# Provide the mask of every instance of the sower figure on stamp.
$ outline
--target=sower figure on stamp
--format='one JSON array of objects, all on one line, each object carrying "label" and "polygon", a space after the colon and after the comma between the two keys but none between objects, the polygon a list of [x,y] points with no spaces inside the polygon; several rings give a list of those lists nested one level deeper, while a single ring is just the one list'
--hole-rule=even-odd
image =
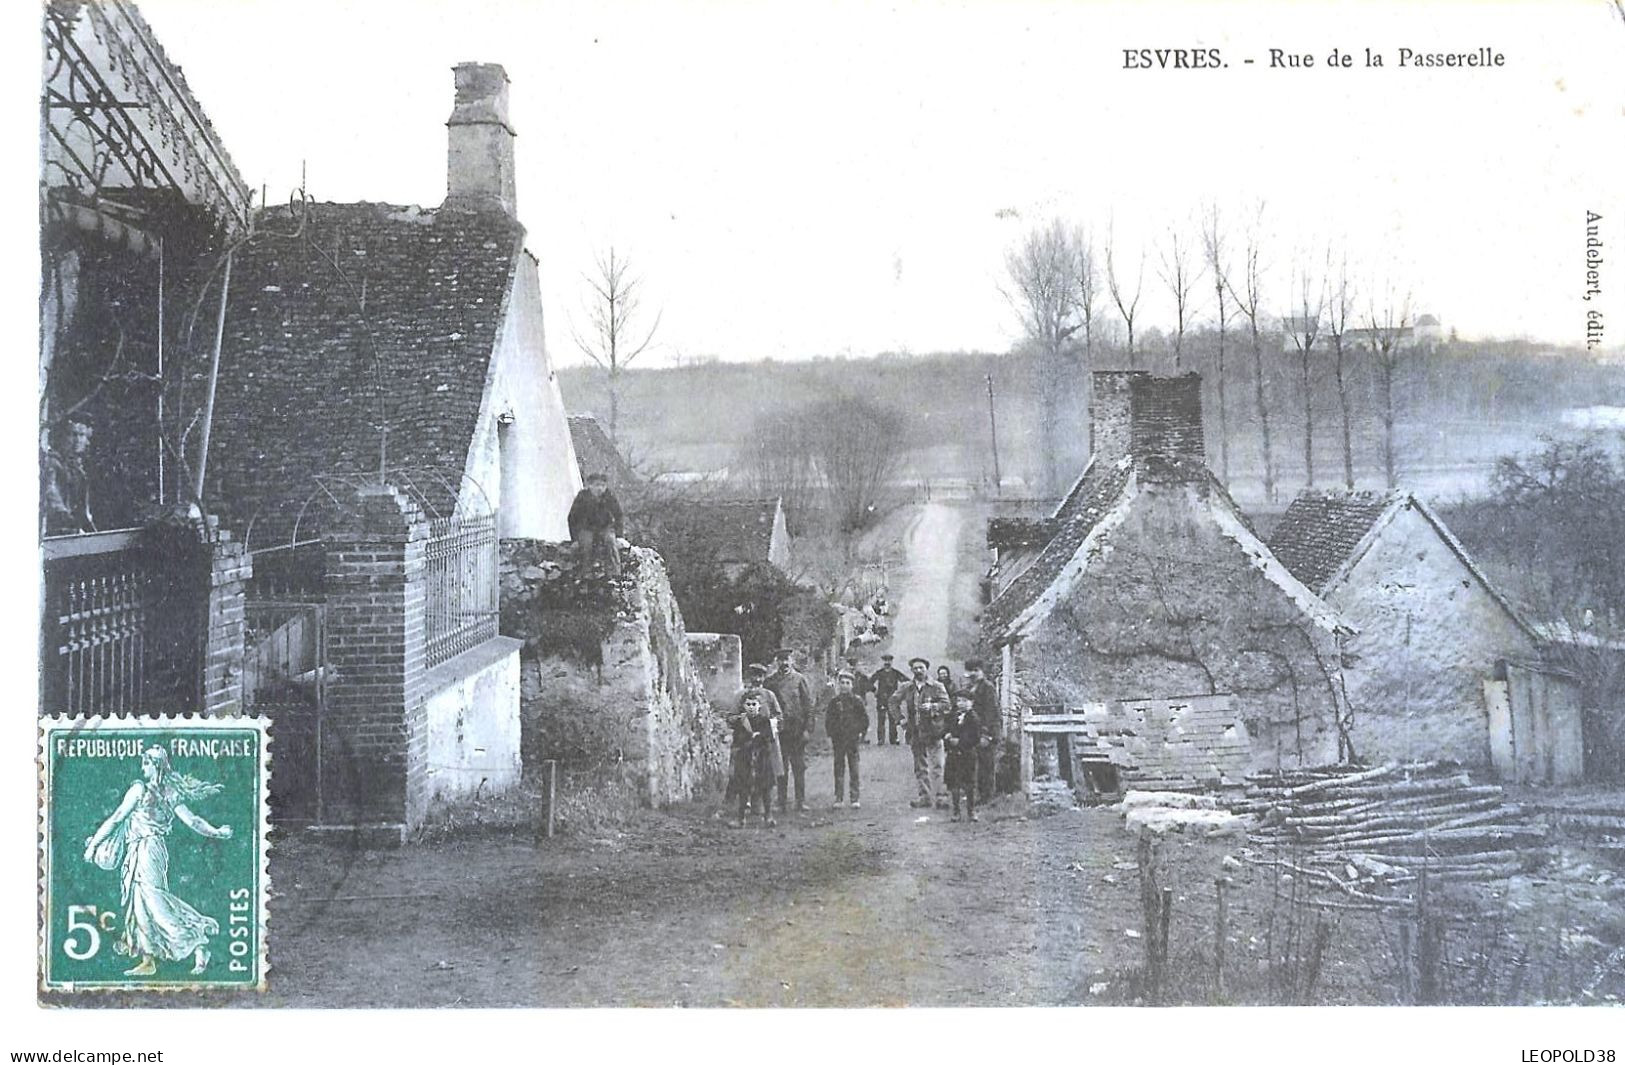
[{"label": "sower figure on stamp", "polygon": [[910,660],[912,679],[894,694],[892,709],[894,716],[902,717],[913,756],[914,771],[918,789],[918,798],[910,804],[917,808],[930,808],[933,804],[933,796],[942,791],[942,753],[941,730],[948,701],[947,692],[929,676],[930,662],[923,658],[914,658]]},{"label": "sower figure on stamp", "polygon": [[623,533],[624,518],[619,502],[609,488],[607,475],[595,472],[587,475],[585,487],[577,494],[568,515],[567,522],[578,565],[584,569],[593,568],[602,560],[606,572],[611,578],[620,574],[619,540]]},{"label": "sower figure on stamp", "polygon": [[782,715],[779,731],[779,741],[785,765],[785,775],[780,778],[778,786],[779,808],[781,813],[787,810],[788,777],[793,776],[797,810],[806,811],[805,790],[806,744],[810,734],[815,705],[812,687],[806,676],[792,667],[793,650],[781,649],[776,654],[777,670],[766,679],[765,686],[777,699]]},{"label": "sower figure on stamp", "polygon": [[[758,663],[752,663],[745,669],[745,686],[736,702],[735,714],[743,713],[747,698],[755,697],[770,718],[781,719],[782,715],[776,697],[763,686],[768,673],[767,667]],[[731,801],[737,797],[736,786],[737,774],[730,774],[724,801]],[[747,788],[744,798],[748,801],[753,799]],[[736,747],[735,754],[739,753]]]},{"label": "sower figure on stamp", "polygon": [[854,674],[843,670],[837,677],[837,693],[827,707],[825,724],[826,732],[832,741],[834,764],[834,805],[839,807],[845,796],[844,780],[849,766],[851,782],[851,809],[860,807],[859,745],[868,728],[868,716],[864,701],[856,694]]},{"label": "sower figure on stamp", "polygon": [[882,666],[869,677],[876,696],[876,743],[886,742],[888,734],[890,745],[898,745],[898,719],[893,710],[894,696],[899,687],[908,680],[908,676],[893,666],[894,656],[888,653],[881,656]]},{"label": "sower figure on stamp", "polygon": [[217,920],[201,913],[170,891],[168,837],[176,819],[204,838],[231,839],[233,829],[224,825],[217,827],[191,811],[188,804],[219,793],[223,787],[172,771],[165,748],[154,746],[141,753],[142,780],[132,783],[118,807],[86,841],[84,859],[103,869],[121,868],[121,934],[114,946],[115,952],[140,959],[125,975],[146,976],[157,974],[157,960],[178,961],[193,956],[192,974],[203,974],[210,960],[209,937],[220,933]]},{"label": "sower figure on stamp", "polygon": [[986,677],[984,663],[977,658],[965,661],[965,686],[959,694],[961,705],[968,705],[979,721],[982,731],[982,740],[977,752],[977,788],[980,801],[986,803],[992,800],[996,785],[997,760],[1002,736],[1002,722],[996,687]]},{"label": "sower figure on stamp", "polygon": [[980,721],[967,699],[957,702],[944,731],[944,743],[946,750],[945,778],[952,797],[952,820],[959,821],[961,796],[966,801],[967,820],[974,822],[978,820],[975,810],[977,783],[977,756],[982,744],[983,735]]},{"label": "sower figure on stamp", "polygon": [[760,690],[747,689],[741,698],[740,708],[728,719],[733,741],[731,767],[731,786],[737,801],[736,827],[744,827],[748,807],[754,801],[761,813],[764,825],[770,827],[777,823],[771,816],[771,792],[778,775],[774,757],[775,746],[774,719],[765,706],[767,694]]}]

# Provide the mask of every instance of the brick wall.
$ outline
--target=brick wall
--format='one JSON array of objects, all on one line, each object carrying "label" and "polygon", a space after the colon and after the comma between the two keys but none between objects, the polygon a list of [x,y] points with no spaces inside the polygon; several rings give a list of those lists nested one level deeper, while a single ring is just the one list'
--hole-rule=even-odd
[{"label": "brick wall", "polygon": [[425,671],[424,596],[424,547],[430,530],[419,509],[387,485],[363,488],[327,540],[325,586],[327,608],[327,656],[334,677],[328,686],[321,788],[326,822],[344,824],[414,824],[421,820],[428,798],[426,773],[428,738],[422,686]]},{"label": "brick wall", "polygon": [[243,544],[232,541],[227,534],[221,534],[210,546],[206,641],[203,653],[203,707],[206,715],[228,715],[241,713],[243,708],[242,682],[245,656],[244,599],[246,584],[252,576],[252,561]]}]

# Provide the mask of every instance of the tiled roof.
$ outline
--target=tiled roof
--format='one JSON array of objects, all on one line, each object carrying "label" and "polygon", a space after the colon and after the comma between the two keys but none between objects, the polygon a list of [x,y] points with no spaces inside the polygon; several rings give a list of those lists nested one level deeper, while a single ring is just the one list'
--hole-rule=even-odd
[{"label": "tiled roof", "polygon": [[637,482],[636,474],[615,446],[602,424],[591,414],[569,415],[568,423],[580,471],[583,478],[595,473],[606,475],[612,488],[619,488]]},{"label": "tiled roof", "polygon": [[1327,490],[1305,490],[1292,501],[1269,539],[1270,550],[1300,582],[1318,594],[1343,565],[1389,507],[1400,499],[1400,494]]},{"label": "tiled roof", "polygon": [[987,547],[995,549],[1008,549],[1026,547],[1041,547],[1049,542],[1059,530],[1059,525],[1054,518],[1032,518],[999,516],[988,519],[986,539]]},{"label": "tiled roof", "polygon": [[1058,530],[1030,566],[985,609],[983,625],[986,636],[995,643],[1012,622],[1051,585],[1100,521],[1112,508],[1127,485],[1133,471],[1133,463],[1125,460],[1101,468],[1092,462],[1052,518]]},{"label": "tiled roof", "polygon": [[659,503],[631,516],[629,523],[674,567],[710,562],[737,564],[769,561],[773,533],[780,506],[778,499],[726,500],[683,500],[661,499]]},{"label": "tiled roof", "polygon": [[457,486],[466,462],[523,237],[523,228],[503,213],[359,204],[313,204],[302,228],[286,206],[260,212],[255,237],[236,253],[231,279],[209,469],[211,501],[231,525],[255,520],[255,544],[287,533],[303,502],[320,492],[317,477],[376,474],[382,444],[386,444],[389,468],[433,468],[448,485]]}]

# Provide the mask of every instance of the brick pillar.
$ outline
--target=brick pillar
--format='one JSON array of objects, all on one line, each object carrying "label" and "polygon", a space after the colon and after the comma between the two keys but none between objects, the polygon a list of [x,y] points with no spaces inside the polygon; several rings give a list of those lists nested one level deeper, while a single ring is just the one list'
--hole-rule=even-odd
[{"label": "brick pillar", "polygon": [[357,491],[354,508],[327,538],[325,582],[328,665],[334,676],[328,687],[322,743],[323,820],[326,824],[412,826],[421,820],[426,802],[427,740],[422,684],[425,671],[424,550],[429,528],[418,507],[387,485],[370,485]]},{"label": "brick pillar", "polygon": [[205,714],[214,716],[240,714],[243,710],[242,680],[245,654],[244,605],[245,587],[252,574],[251,557],[242,544],[231,541],[228,534],[222,533],[206,546],[208,567],[207,619],[203,663],[203,705]]}]

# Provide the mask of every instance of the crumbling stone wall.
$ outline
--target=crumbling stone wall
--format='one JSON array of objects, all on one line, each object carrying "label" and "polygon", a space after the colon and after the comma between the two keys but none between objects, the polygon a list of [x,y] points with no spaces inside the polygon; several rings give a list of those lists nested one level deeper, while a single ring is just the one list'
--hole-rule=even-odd
[{"label": "crumbling stone wall", "polygon": [[568,769],[601,769],[618,777],[652,806],[690,799],[720,777],[727,757],[722,718],[712,710],[703,679],[691,652],[683,621],[660,556],[645,547],[629,550],[621,577],[613,581],[578,573],[564,545],[532,540],[504,540],[503,545],[503,633],[522,640],[520,691],[526,760],[557,759]]},{"label": "crumbling stone wall", "polygon": [[1037,629],[1010,650],[1011,692],[1017,707],[1230,693],[1251,739],[1254,766],[1325,764],[1339,759],[1340,660],[1336,635],[1317,625],[1289,594],[1265,576],[1258,563],[1213,515],[1205,485],[1167,484],[1148,488],[1135,500],[1121,524],[1104,538],[1080,581]]}]

